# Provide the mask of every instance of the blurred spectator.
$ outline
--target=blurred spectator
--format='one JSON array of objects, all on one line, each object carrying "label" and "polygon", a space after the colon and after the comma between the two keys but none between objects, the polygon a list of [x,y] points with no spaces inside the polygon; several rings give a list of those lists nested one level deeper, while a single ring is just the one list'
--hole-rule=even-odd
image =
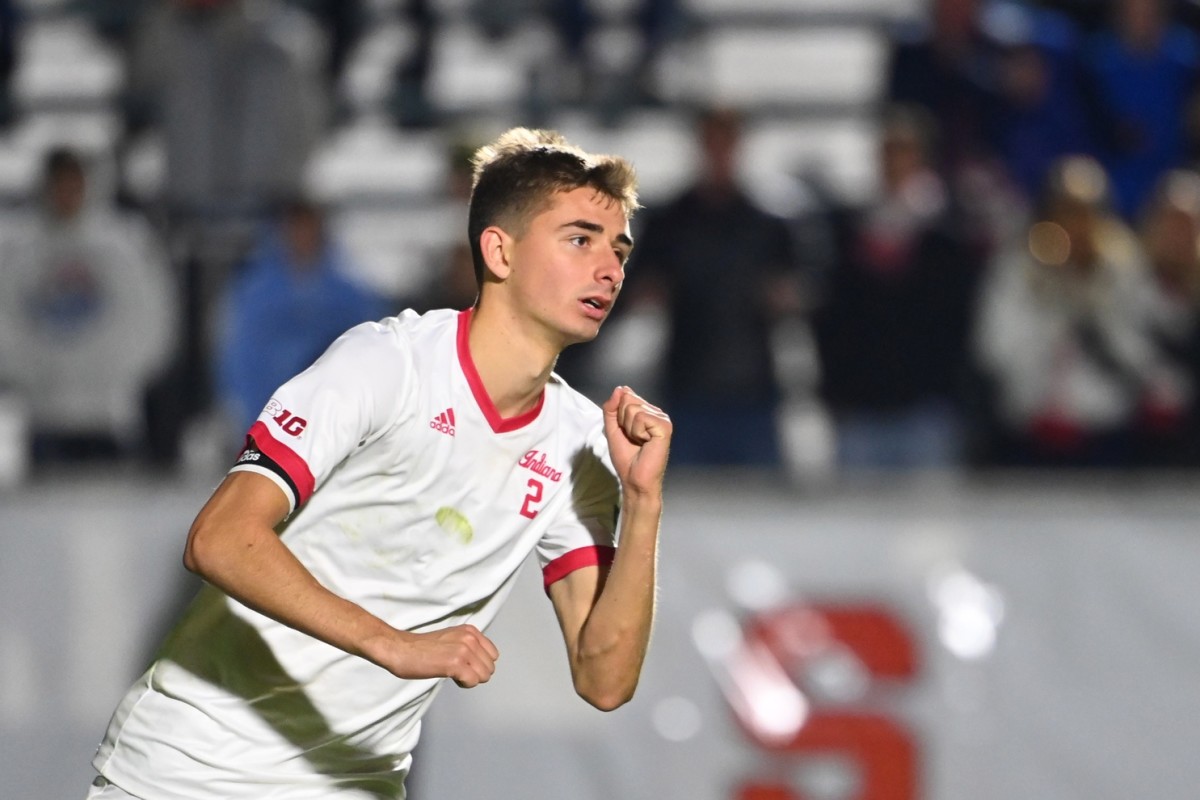
[{"label": "blurred spectator", "polygon": [[66,149],[54,149],[45,160],[42,205],[28,217],[17,220],[0,253],[0,372],[25,398],[31,414],[35,461],[101,456],[114,457],[137,455],[145,438],[144,392],[164,365],[173,343],[174,293],[165,256],[145,222],[127,214],[118,216],[104,199],[89,195],[88,176],[81,158]]},{"label": "blurred spectator", "polygon": [[834,214],[835,260],[815,322],[823,375],[823,393],[836,421],[839,463],[842,468],[941,468],[956,465],[962,456],[962,414],[959,406],[967,363],[967,343],[980,257],[964,238],[961,217],[956,214],[947,187],[932,165],[933,123],[921,109],[897,106],[885,113],[880,148],[881,193],[861,208],[841,210]]},{"label": "blurred spectator", "polygon": [[617,122],[621,114],[633,107],[662,104],[656,80],[656,65],[665,47],[687,27],[687,7],[681,0],[639,0],[603,6],[589,0],[473,0],[471,18],[493,38],[506,37],[531,20],[543,19],[553,34],[557,53],[532,67],[528,113],[538,119],[562,104],[582,105],[598,113],[604,122]]},{"label": "blurred spectator", "polygon": [[1200,175],[1190,170],[1173,170],[1165,176],[1150,203],[1140,231],[1154,279],[1149,299],[1151,333],[1180,396],[1180,403],[1147,407],[1138,432],[1141,463],[1156,466],[1200,466],[1200,409],[1197,405],[1197,390],[1200,379],[1200,221]]},{"label": "blurred spectator", "polygon": [[[470,243],[462,236],[454,236],[441,251],[432,254],[433,267],[429,283],[414,304],[421,311],[442,308],[464,309],[474,305],[478,292]],[[466,230],[469,202],[473,181],[472,155],[483,142],[469,135],[449,135],[446,153],[447,177],[444,189],[444,198],[453,210],[455,221],[447,225],[456,232]]]},{"label": "blurred spectator", "polygon": [[676,463],[714,465],[780,465],[780,446],[775,417],[780,395],[773,364],[771,336],[777,321],[800,310],[799,275],[787,224],[757,207],[736,181],[742,119],[733,110],[715,109],[701,113],[696,129],[703,161],[697,182],[664,207],[648,210],[627,275],[630,297],[621,302],[627,311],[643,303],[655,304],[670,316],[663,380],[667,406],[680,430],[688,432],[673,445],[672,458]]},{"label": "blurred spectator", "polygon": [[1049,9],[1065,14],[1071,19],[1082,29],[1090,32],[1104,26],[1109,9],[1109,3],[1092,0],[1035,0],[1031,5]]},{"label": "blurred spectator", "polygon": [[178,446],[192,420],[211,404],[212,310],[232,266],[243,256],[262,217],[278,200],[299,194],[306,166],[322,127],[322,87],[318,74],[301,68],[288,49],[273,38],[272,23],[278,8],[265,6],[265,13],[251,13],[251,0],[166,0],[148,5],[133,34],[126,109],[130,139],[148,128],[160,131],[165,153],[164,184],[154,206],[165,213],[171,250],[181,275],[181,350],[170,379],[156,393],[161,409],[155,438],[158,458],[169,465],[178,459]]},{"label": "blurred spectator", "polygon": [[407,53],[396,65],[389,102],[389,111],[397,124],[406,128],[431,128],[440,121],[439,110],[429,95],[429,81],[433,60],[433,49],[438,21],[432,0],[403,0],[403,20],[412,35]]},{"label": "blurred spectator", "polygon": [[149,6],[135,34],[127,112],[133,131],[151,125],[161,129],[166,150],[165,203],[173,214],[218,215],[261,212],[273,202],[299,192],[304,169],[321,129],[321,92],[293,62],[287,51],[270,38],[266,21],[250,17],[242,0],[169,0]]},{"label": "blurred spectator", "polygon": [[580,99],[602,103],[601,112],[618,113],[629,106],[656,105],[662,102],[656,85],[654,67],[664,47],[682,27],[683,11],[679,0],[642,0],[634,3],[631,15],[637,38],[634,54],[620,65],[602,63],[603,50],[598,42],[591,40],[598,27],[593,4],[585,0],[551,0],[551,17],[562,48],[577,73]]},{"label": "blurred spectator", "polygon": [[1112,18],[1107,29],[1097,33],[1086,54],[1086,69],[1101,123],[1098,132],[1101,160],[1112,179],[1115,209],[1128,220],[1136,218],[1163,173],[1183,164],[1188,154],[1187,113],[1196,95],[1200,48],[1196,35],[1181,25],[1172,23],[1166,0],[1119,0],[1114,4]]},{"label": "blurred spectator", "polygon": [[293,5],[311,14],[328,37],[328,53],[324,65],[329,94],[335,94],[351,55],[365,26],[366,20],[366,10],[363,0],[287,0]]},{"label": "blurred spectator", "polygon": [[152,0],[67,0],[64,10],[68,13],[80,16],[88,21],[97,34],[124,53],[128,54],[134,32],[141,16]]},{"label": "blurred spectator", "polygon": [[474,305],[478,294],[478,288],[474,279],[473,260],[469,243],[454,243],[444,252],[436,256],[436,264],[431,285],[416,303],[422,311],[441,308],[465,309]]},{"label": "blurred spectator", "polygon": [[17,52],[18,30],[20,23],[20,14],[14,0],[0,0],[0,128],[7,128],[16,119],[16,109],[12,94],[12,80],[17,64]]},{"label": "blurred spectator", "polygon": [[1081,42],[1080,33],[1070,19],[1058,13],[1024,8],[1012,2],[994,7],[989,16],[989,32],[998,43],[997,72],[998,103],[994,136],[997,150],[1007,174],[1026,198],[1032,201],[1040,194],[1051,166],[1065,156],[1076,154],[1094,154],[1095,150],[1080,74],[1079,61]]},{"label": "blurred spectator", "polygon": [[938,167],[952,182],[960,171],[979,161],[988,159],[992,150],[989,126],[996,97],[992,46],[982,27],[979,0],[932,0],[928,17],[915,22],[907,21],[891,35],[891,48],[885,74],[885,99],[892,104],[915,104],[928,110],[933,117],[941,139]]},{"label": "blurred spectator", "polygon": [[1109,209],[1109,183],[1101,165],[1088,157],[1071,157],[1053,169],[1041,207],[1026,235],[997,255],[981,297],[976,335],[979,363],[994,385],[997,423],[994,457],[1000,464],[1050,466],[1127,466],[1131,460],[1131,435],[1139,417],[1148,409],[1161,416],[1179,413],[1181,394],[1149,334],[1147,303],[1149,276],[1144,254],[1133,232]]},{"label": "blurred spectator", "polygon": [[339,335],[358,323],[386,316],[390,310],[383,300],[350,280],[346,254],[328,233],[322,209],[308,201],[293,201],[286,206],[278,223],[267,228],[249,259],[231,284],[225,304],[217,355],[217,385],[222,411],[231,418],[238,434],[245,432],[279,385],[311,364]]}]

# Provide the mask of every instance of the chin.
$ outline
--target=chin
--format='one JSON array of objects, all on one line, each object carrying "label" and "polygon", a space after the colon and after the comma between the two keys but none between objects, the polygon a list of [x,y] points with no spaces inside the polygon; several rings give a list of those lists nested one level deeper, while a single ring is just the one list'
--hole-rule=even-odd
[{"label": "chin", "polygon": [[581,326],[573,330],[565,331],[563,334],[564,346],[585,343],[592,341],[597,337],[602,325],[598,323],[591,326]]}]

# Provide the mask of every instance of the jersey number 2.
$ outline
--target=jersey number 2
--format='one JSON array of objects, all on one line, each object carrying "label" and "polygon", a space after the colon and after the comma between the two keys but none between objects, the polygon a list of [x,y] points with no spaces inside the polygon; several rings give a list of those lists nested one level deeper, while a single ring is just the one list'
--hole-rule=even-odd
[{"label": "jersey number 2", "polygon": [[538,510],[532,507],[534,504],[538,503],[542,500],[543,492],[543,486],[542,482],[533,478],[529,478],[527,485],[530,490],[526,495],[521,509],[519,514],[533,520],[538,514]]}]

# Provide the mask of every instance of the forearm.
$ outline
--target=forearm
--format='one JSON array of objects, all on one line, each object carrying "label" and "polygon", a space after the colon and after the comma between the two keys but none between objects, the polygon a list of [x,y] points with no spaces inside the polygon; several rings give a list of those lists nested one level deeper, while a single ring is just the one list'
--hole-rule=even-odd
[{"label": "forearm", "polygon": [[384,668],[399,678],[416,679],[449,677],[465,688],[487,681],[493,673],[498,650],[480,631],[467,623],[418,634],[394,628],[362,607],[324,587],[280,540],[273,529],[288,513],[287,497],[267,478],[250,472],[232,472],[202,509],[189,533],[184,558],[185,566],[243,604],[279,622]]},{"label": "forearm", "polygon": [[236,600],[264,615],[349,653],[381,664],[382,644],[402,634],[358,605],[337,595],[321,585],[269,527],[253,523],[225,523],[219,531],[206,524],[202,516],[193,528],[185,556],[185,566]]},{"label": "forearm", "polygon": [[661,495],[626,498],[621,518],[620,545],[600,594],[581,628],[572,666],[576,688],[580,694],[600,708],[615,708],[631,698],[638,681],[652,630],[655,603],[658,535],[662,506]]}]

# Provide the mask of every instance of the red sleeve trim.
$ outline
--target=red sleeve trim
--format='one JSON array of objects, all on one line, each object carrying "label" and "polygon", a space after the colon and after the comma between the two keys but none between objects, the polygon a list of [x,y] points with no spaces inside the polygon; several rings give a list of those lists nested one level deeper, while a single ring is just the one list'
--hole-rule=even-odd
[{"label": "red sleeve trim", "polygon": [[615,553],[615,548],[610,546],[594,545],[579,548],[572,550],[550,562],[543,570],[544,588],[548,590],[550,585],[565,577],[569,574],[581,568],[592,566],[607,566],[612,563]]},{"label": "red sleeve trim", "polygon": [[265,424],[260,420],[253,424],[248,434],[254,441],[257,448],[283,469],[296,487],[299,496],[295,498],[297,508],[304,504],[315,490],[315,481],[305,461],[284,444],[273,438]]}]

